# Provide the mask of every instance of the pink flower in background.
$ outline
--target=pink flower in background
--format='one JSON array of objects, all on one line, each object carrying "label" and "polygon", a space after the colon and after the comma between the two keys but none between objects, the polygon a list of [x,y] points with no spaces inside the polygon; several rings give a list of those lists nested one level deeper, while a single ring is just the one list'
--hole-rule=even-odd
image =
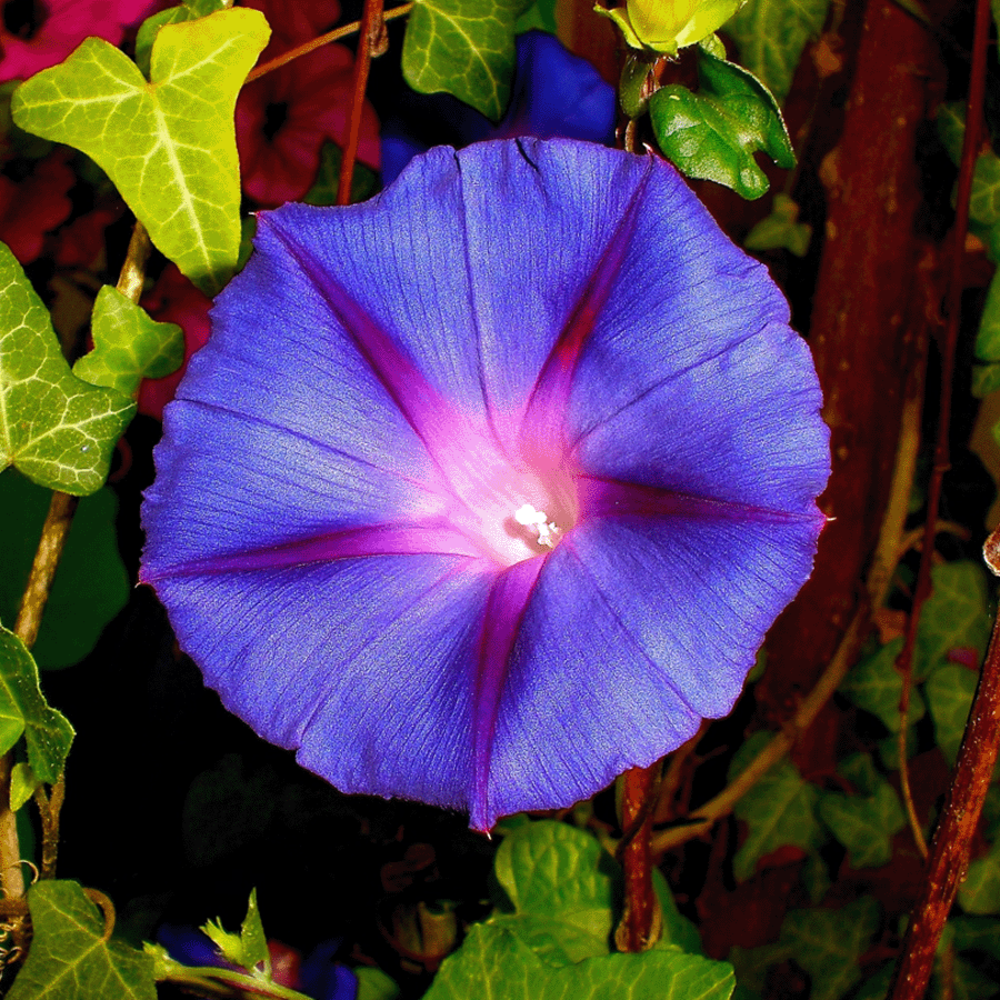
[{"label": "pink flower in background", "polygon": [[[262,206],[273,206],[304,197],[315,179],[324,142],[331,141],[342,147],[346,142],[352,90],[353,57],[349,49],[339,45],[328,45],[243,87],[236,108],[237,139],[245,192]],[[339,4],[330,0],[310,0],[290,6],[271,0],[250,0],[247,5],[262,11],[272,27],[272,40],[260,58],[261,64],[329,30],[339,18]],[[359,158],[373,168],[379,165],[378,121],[370,104],[365,103]]]},{"label": "pink flower in background", "polygon": [[88,36],[101,37],[116,45],[122,41],[125,27],[141,20],[155,5],[151,0],[6,0],[0,3],[0,82],[15,79],[25,79],[37,72],[61,62]]},{"label": "pink flower in background", "polygon": [[172,322],[181,326],[185,340],[185,362],[175,373],[160,379],[146,379],[141,384],[138,400],[138,409],[140,413],[162,420],[163,407],[173,399],[178,384],[186,369],[188,358],[208,341],[210,330],[208,314],[212,302],[178,271],[175,265],[170,264],[163,272],[154,288],[140,303],[158,322]]},{"label": "pink flower in background", "polygon": [[7,244],[16,258],[24,265],[36,260],[41,254],[46,233],[56,228],[68,218],[73,206],[67,195],[75,182],[75,175],[67,164],[67,151],[61,148],[36,164],[31,174],[18,182],[0,174],[0,240]]}]

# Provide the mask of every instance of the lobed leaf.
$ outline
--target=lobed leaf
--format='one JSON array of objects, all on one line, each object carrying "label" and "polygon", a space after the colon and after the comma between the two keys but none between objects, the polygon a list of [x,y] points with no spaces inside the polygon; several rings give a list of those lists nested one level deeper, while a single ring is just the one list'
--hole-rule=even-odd
[{"label": "lobed leaf", "polygon": [[862,978],[858,960],[868,949],[880,923],[880,906],[872,897],[862,897],[839,910],[817,909],[789,911],[782,926],[781,943],[789,948],[794,961],[809,974],[812,982],[810,1000],[839,1000]]},{"label": "lobed leaf", "polygon": [[502,117],[510,98],[511,81],[516,63],[514,38],[517,19],[532,5],[532,0],[417,0],[408,20],[402,55],[402,67],[407,83],[416,90],[425,93],[444,91],[452,94],[496,122]]},{"label": "lobed leaf", "polygon": [[[744,881],[753,875],[760,859],[783,846],[792,845],[807,851],[820,847],[825,838],[817,813],[820,790],[803,780],[794,764],[786,759],[776,764],[735,805],[734,814],[748,825],[747,837],[733,859],[734,875],[738,881]],[[769,738],[768,733],[757,733],[744,743],[732,762],[729,779],[733,780],[748,764]]]},{"label": "lobed leaf", "polygon": [[125,55],[102,39],[87,38],[65,62],[34,75],[15,92],[12,109],[16,123],[28,131],[81,149],[104,169],[138,218],[144,223],[154,244],[208,295],[218,292],[235,270],[240,238],[240,185],[234,121],[235,100],[244,79],[268,40],[270,30],[259,11],[233,8],[193,21],[161,26],[152,45],[150,83]]},{"label": "lobed leaf", "polygon": [[[118,547],[116,520],[119,505],[115,493],[106,487],[80,500],[45,608],[38,636],[31,653],[41,669],[57,669],[77,663],[92,650],[105,626],[127,603],[131,587]],[[51,492],[30,482],[13,469],[0,474],[0,550],[3,554],[3,572],[0,576],[0,620],[14,623],[51,500]]]},{"label": "lobed leaf", "polygon": [[977,563],[968,560],[942,564],[932,569],[933,592],[923,607],[914,658],[914,676],[918,681],[924,679],[934,669],[947,661],[949,652],[956,649],[973,649],[981,660],[989,640],[991,625],[985,570]]},{"label": "lobed leaf", "polygon": [[184,361],[184,339],[181,327],[175,324],[154,322],[144,310],[113,287],[106,285],[97,294],[92,319],[93,350],[75,363],[73,373],[91,384],[111,388],[124,395],[135,397],[144,378],[162,378],[175,372]]},{"label": "lobed leaf", "polygon": [[[891,641],[870,656],[862,660],[849,672],[839,690],[858,707],[876,716],[891,733],[898,733],[901,725],[899,707],[902,688],[902,676],[894,667],[903,645],[902,637]],[[924,716],[926,708],[918,690],[913,689],[907,715],[908,723],[912,724]]]},{"label": "lobed leaf", "polygon": [[154,41],[161,27],[170,24],[178,23],[206,16],[217,11],[231,8],[233,0],[186,0],[182,4],[160,11],[145,19],[138,30],[135,43],[135,61],[145,77],[149,79],[151,54]]},{"label": "lobed leaf", "polygon": [[0,625],[0,754],[10,751],[23,734],[26,742],[30,767],[39,781],[53,784],[62,772],[74,735],[73,727],[61,713],[49,706],[40,689],[38,670],[33,658],[19,637]]},{"label": "lobed leaf", "polygon": [[847,848],[854,869],[873,868],[888,864],[892,858],[892,836],[906,826],[906,817],[897,794],[890,784],[882,780],[871,795],[850,796],[833,792],[823,792],[819,804],[819,816],[830,829],[838,841]]},{"label": "lobed leaf", "polygon": [[467,1000],[471,997],[498,998],[505,1000],[729,1000],[735,985],[732,966],[676,951],[653,950],[642,954],[610,954],[559,967],[550,967],[512,933],[501,927],[480,924],[472,927],[462,947],[444,961],[424,1000]]},{"label": "lobed leaf", "polygon": [[775,100],[765,86],[748,71],[710,53],[703,45],[699,51],[699,92],[695,94],[679,84],[660,88],[650,99],[650,115],[657,140],[665,155],[686,175],[716,182],[732,189],[746,199],[756,199],[768,190],[769,182],[753,157],[757,151],[767,152],[781,167],[794,167],[795,159],[788,133]]},{"label": "lobed leaf", "polygon": [[934,724],[936,742],[950,765],[954,765],[965,729],[978,681],[978,674],[960,665],[946,664],[933,672],[924,687],[925,694]]},{"label": "lobed leaf", "polygon": [[135,413],[135,403],[115,392],[95,387],[75,377],[63,357],[48,313],[10,250],[0,242],[0,471],[12,464],[41,486],[81,496],[96,491],[107,478],[112,448]]},{"label": "lobed leaf", "polygon": [[793,3],[786,0],[748,0],[725,25],[724,32],[737,44],[741,63],[767,86],[779,104],[783,103],[791,87],[792,80],[806,43],[822,30],[830,0],[797,0]]},{"label": "lobed leaf", "polygon": [[105,919],[76,882],[48,879],[37,883],[28,890],[28,901],[33,927],[33,937],[28,957],[7,995],[7,1000],[79,1000],[84,997],[104,1000],[156,1000],[153,958],[114,939],[104,940]]},{"label": "lobed leaf", "polygon": [[958,901],[967,914],[979,915],[1000,914],[1000,839],[992,845],[988,854],[969,863],[967,875],[958,890]]},{"label": "lobed leaf", "polygon": [[747,235],[743,244],[746,249],[757,251],[777,249],[785,249],[799,257],[803,257],[807,254],[812,234],[812,227],[805,223],[798,223],[799,207],[791,198],[781,192],[774,196],[773,211],[753,227]]}]

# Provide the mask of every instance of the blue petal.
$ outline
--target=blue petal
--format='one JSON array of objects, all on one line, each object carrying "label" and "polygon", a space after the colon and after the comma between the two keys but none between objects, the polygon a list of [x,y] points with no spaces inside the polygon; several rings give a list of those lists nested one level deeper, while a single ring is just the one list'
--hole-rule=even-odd
[{"label": "blue petal", "polygon": [[465,807],[472,781],[471,722],[476,660],[489,577],[469,569],[468,561],[438,556],[375,556],[261,571],[170,576],[156,585],[183,647],[201,666],[208,684],[219,692],[225,705],[272,743],[298,751],[298,762],[347,792],[405,796],[444,806]]}]

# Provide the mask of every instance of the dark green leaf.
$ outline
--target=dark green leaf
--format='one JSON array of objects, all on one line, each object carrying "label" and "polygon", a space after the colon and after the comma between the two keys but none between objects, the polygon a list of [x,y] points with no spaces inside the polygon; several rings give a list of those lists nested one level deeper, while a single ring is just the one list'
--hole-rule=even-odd
[{"label": "dark green leaf", "polygon": [[783,103],[791,86],[792,79],[806,43],[822,30],[830,0],[796,0],[795,4],[782,0],[748,0],[725,25],[724,32],[731,37],[738,47],[741,63],[770,89],[779,104]]},{"label": "dark green leaf", "polygon": [[531,4],[532,0],[417,0],[408,20],[404,43],[402,61],[404,76],[412,88],[423,93],[449,92],[495,121],[500,119],[509,101],[511,81],[516,61],[514,38],[517,20]]},{"label": "dark green leaf", "polygon": [[[894,666],[903,644],[903,638],[898,638],[882,647],[874,654],[862,660],[850,671],[839,690],[858,707],[876,716],[891,733],[897,733],[901,725],[899,707],[902,689],[902,676]],[[914,689],[911,693],[911,699],[907,715],[908,723],[912,724],[924,716],[926,709],[918,691]]]},{"label": "dark green leaf", "polygon": [[7,753],[23,734],[27,743],[28,760],[35,777],[52,785],[62,773],[74,734],[72,726],[62,714],[49,706],[40,690],[37,667],[21,639],[6,629],[0,626],[0,753]]},{"label": "dark green leaf", "polygon": [[954,946],[957,951],[981,951],[1000,962],[1000,920],[991,917],[959,916],[947,922],[954,932]]},{"label": "dark green leaf", "polygon": [[[803,780],[794,764],[786,759],[777,763],[736,803],[734,814],[748,825],[748,835],[733,860],[734,876],[741,882],[753,875],[761,858],[786,845],[797,846],[808,852],[822,845],[825,837],[816,813],[820,791],[813,785]],[[768,733],[758,733],[746,741],[734,758],[730,770],[730,780],[736,777],[749,763],[770,738]]]},{"label": "dark green leaf", "polygon": [[[57,669],[75,664],[92,650],[105,626],[127,603],[131,584],[118,550],[116,526],[117,498],[107,487],[81,500],[69,532],[32,653],[41,669]],[[0,576],[0,621],[14,624],[52,495],[49,490],[36,486],[12,469],[0,474],[0,549],[3,553],[3,572]]]},{"label": "dark green leaf", "polygon": [[964,732],[978,680],[978,674],[962,666],[948,663],[934,671],[923,687],[934,724],[936,741],[950,765],[954,765]]},{"label": "dark green leaf", "polygon": [[996,914],[1000,913],[1000,839],[993,844],[987,855],[969,862],[967,878],[958,888],[958,901],[967,914],[981,915]]},{"label": "dark green leaf", "polygon": [[[992,228],[1000,221],[1000,158],[991,149],[979,154],[976,161],[969,207],[971,220],[983,227]],[[965,126],[965,108],[963,102],[954,102],[940,106],[937,116],[938,133],[951,159],[957,166],[960,162]]]},{"label": "dark green leaf", "polygon": [[807,224],[798,222],[799,206],[785,194],[779,193],[774,196],[774,202],[771,214],[756,224],[747,235],[744,241],[744,247],[749,250],[760,251],[778,249],[785,249],[799,257],[804,257],[808,251],[813,228]]},{"label": "dark green leaf", "polygon": [[102,287],[96,298],[92,320],[92,334],[94,349],[74,364],[73,373],[91,384],[113,389],[126,396],[137,396],[142,378],[161,378],[171,374],[179,368],[184,358],[184,339],[181,327],[171,323],[154,322],[143,309],[120,293],[116,288],[107,285]]},{"label": "dark green leaf", "polygon": [[973,561],[960,561],[935,566],[932,571],[933,593],[924,606],[922,611],[914,660],[914,678],[919,681],[927,677],[933,669],[947,662],[949,652],[955,649],[973,649],[981,660],[988,643],[991,627],[985,568]]},{"label": "dark green leaf", "polygon": [[207,294],[218,292],[235,270],[240,238],[240,186],[233,111],[238,91],[270,35],[262,14],[246,8],[220,11],[205,18],[161,27],[152,48],[151,84],[125,55],[104,40],[89,37],[62,63],[32,76],[14,94],[13,113],[17,123],[28,131],[81,149],[106,171],[134,213],[143,221],[155,245]]},{"label": "dark green leaf", "polygon": [[882,780],[871,795],[849,796],[833,792],[823,792],[819,807],[819,815],[840,843],[848,849],[852,866],[856,869],[880,867],[892,859],[892,836],[906,825],[906,818],[896,792],[889,783]]},{"label": "dark green leaf", "polygon": [[556,0],[536,0],[518,19],[515,26],[516,35],[531,30],[541,30],[553,34],[557,34],[556,9]]},{"label": "dark green leaf", "polygon": [[514,934],[501,927],[486,924],[473,926],[460,949],[445,960],[424,1000],[469,1000],[474,997],[490,997],[505,1000],[728,1000],[735,985],[731,966],[675,951],[654,950],[641,954],[609,954],[560,967],[549,966]]},{"label": "dark green leaf", "polygon": [[28,900],[33,926],[33,937],[28,958],[7,995],[8,1000],[156,1000],[152,958],[115,940],[104,941],[105,918],[74,881],[39,881],[29,889]]},{"label": "dark green leaf", "polygon": [[839,910],[819,909],[789,911],[782,926],[781,942],[790,948],[791,957],[810,975],[812,986],[809,1000],[839,1000],[862,978],[857,959],[867,951],[880,923],[880,906],[873,898],[864,897]]},{"label": "dark green leaf", "polygon": [[754,76],[742,68],[708,53],[703,45],[699,51],[699,92],[695,95],[681,85],[671,85],[658,90],[650,99],[650,113],[657,141],[665,154],[681,171],[691,177],[710,180],[728,187],[748,199],[760,197],[769,187],[768,180],[753,158],[756,151],[766,151],[781,167],[794,167],[795,159],[786,127],[773,97]]},{"label": "dark green leaf", "polygon": [[135,403],[115,392],[95,387],[73,376],[63,357],[48,314],[10,250],[0,242],[0,442],[0,471],[12,464],[38,484],[81,496],[96,491],[107,477],[112,448],[135,412]]}]

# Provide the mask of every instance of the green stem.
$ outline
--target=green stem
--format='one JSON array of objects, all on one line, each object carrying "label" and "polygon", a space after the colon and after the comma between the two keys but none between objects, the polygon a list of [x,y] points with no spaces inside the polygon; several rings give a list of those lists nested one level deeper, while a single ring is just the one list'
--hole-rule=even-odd
[{"label": "green stem", "polygon": [[[158,981],[173,983],[180,986],[187,986],[211,990],[219,983],[242,994],[247,994],[284,1000],[311,1000],[306,995],[299,992],[272,982],[267,982],[247,974],[214,967],[184,967],[182,973],[173,970]],[[222,995],[232,995],[229,991]]]}]

